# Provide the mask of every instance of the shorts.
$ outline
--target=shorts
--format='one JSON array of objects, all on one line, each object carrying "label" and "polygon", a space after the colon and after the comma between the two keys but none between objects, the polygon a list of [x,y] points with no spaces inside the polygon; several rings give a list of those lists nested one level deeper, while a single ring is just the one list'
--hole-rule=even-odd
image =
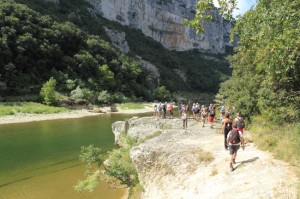
[{"label": "shorts", "polygon": [[232,155],[238,151],[240,147],[240,145],[229,145],[229,149],[230,155]]},{"label": "shorts", "polygon": [[214,117],[213,116],[209,116],[209,119],[208,117],[209,122],[214,122]]}]

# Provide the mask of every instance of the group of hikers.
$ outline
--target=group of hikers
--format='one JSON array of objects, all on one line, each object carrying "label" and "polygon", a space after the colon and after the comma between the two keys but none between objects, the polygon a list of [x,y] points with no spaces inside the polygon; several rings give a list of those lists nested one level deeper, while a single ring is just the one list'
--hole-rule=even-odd
[{"label": "group of hikers", "polygon": [[[233,172],[235,161],[237,156],[237,152],[241,145],[244,151],[245,146],[245,142],[243,136],[245,126],[244,120],[239,112],[234,117],[234,107],[231,106],[230,105],[226,111],[223,105],[220,109],[220,118],[222,126],[221,130],[224,135],[224,146],[225,150],[229,150],[231,156],[230,161],[230,168]],[[202,127],[204,127],[206,122],[209,122],[209,126],[213,129],[213,124],[215,119],[216,111],[216,104],[210,104],[207,108],[204,104],[200,106],[198,103],[193,103],[191,110],[193,119],[197,121],[201,122]],[[169,114],[169,118],[173,118],[174,110],[174,103],[166,103],[168,102],[163,103],[159,102],[161,103],[154,105],[154,116],[165,118],[168,110]],[[187,129],[190,109],[188,104],[181,103],[178,108],[179,112],[179,116],[183,122],[183,129]]]}]

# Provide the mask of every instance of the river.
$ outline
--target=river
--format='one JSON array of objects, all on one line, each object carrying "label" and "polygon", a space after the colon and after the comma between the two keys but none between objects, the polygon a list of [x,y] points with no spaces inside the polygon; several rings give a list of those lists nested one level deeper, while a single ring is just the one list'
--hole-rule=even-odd
[{"label": "river", "polygon": [[88,192],[78,193],[74,191],[73,187],[79,179],[84,179],[84,167],[78,159],[81,146],[93,145],[99,147],[105,152],[114,148],[114,136],[111,129],[111,124],[116,121],[123,120],[135,116],[146,116],[151,115],[151,113],[130,115],[128,114],[105,114],[96,116],[72,119],[51,120],[34,122],[0,125],[0,199],[10,199],[47,199],[66,199],[70,198],[75,199],[81,199],[106,198],[119,199],[123,197],[126,192],[126,189],[112,189],[105,183],[101,183],[93,193]]}]

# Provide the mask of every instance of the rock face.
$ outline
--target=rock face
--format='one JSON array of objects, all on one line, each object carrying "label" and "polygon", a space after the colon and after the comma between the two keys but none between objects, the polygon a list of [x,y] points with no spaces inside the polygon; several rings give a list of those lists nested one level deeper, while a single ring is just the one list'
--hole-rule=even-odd
[{"label": "rock face", "polygon": [[[118,122],[113,124],[113,129],[116,137],[122,133],[126,133],[131,136],[136,137],[142,143],[131,149],[130,155],[136,167],[144,191],[142,195],[142,199],[176,199],[187,198],[191,199],[208,198],[220,198],[224,199],[239,198],[243,199],[264,198],[297,198],[297,179],[287,164],[273,159],[271,155],[256,149],[253,143],[247,143],[245,151],[239,150],[235,165],[235,169],[232,173],[229,168],[229,152],[224,149],[224,138],[220,131],[219,124],[215,122],[215,129],[209,128],[207,124],[203,129],[199,122],[189,119],[187,131],[182,129],[182,121],[179,119],[159,119],[155,117],[137,118],[130,119],[126,122]],[[239,187],[239,190],[233,196],[233,187]],[[149,135],[156,135],[155,137],[149,138]],[[161,133],[153,133],[159,131]]]},{"label": "rock face", "polygon": [[113,45],[119,49],[121,51],[125,53],[128,53],[130,49],[129,48],[129,47],[125,38],[125,33],[123,32],[119,32],[115,30],[111,30],[105,27],[105,30],[108,35],[109,36],[111,40]]},{"label": "rock face", "polygon": [[161,43],[167,48],[171,50],[184,51],[192,49],[199,49],[219,53],[225,53],[225,46],[233,46],[229,42],[229,33],[232,26],[230,22],[223,19],[218,13],[218,9],[213,12],[214,18],[212,22],[204,23],[205,34],[198,35],[188,27],[183,25],[183,18],[192,19],[195,12],[195,6],[198,0],[88,0],[95,8],[96,11],[109,20],[116,21],[123,25],[127,25],[141,30],[147,36],[149,36]]}]

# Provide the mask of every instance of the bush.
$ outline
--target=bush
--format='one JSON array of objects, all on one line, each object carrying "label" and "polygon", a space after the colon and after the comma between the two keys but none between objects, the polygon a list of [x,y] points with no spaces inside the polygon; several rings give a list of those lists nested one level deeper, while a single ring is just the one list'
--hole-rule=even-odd
[{"label": "bush", "polygon": [[105,90],[104,90],[100,92],[97,99],[98,101],[99,102],[104,104],[108,104],[111,103],[111,98],[112,98],[111,94],[110,94]]},{"label": "bush", "polygon": [[43,98],[45,104],[50,105],[56,103],[57,99],[56,98],[56,93],[55,89],[56,85],[56,81],[52,76],[43,86],[40,92],[41,97]]},{"label": "bush", "polygon": [[82,89],[81,90],[80,86],[76,86],[78,87],[76,89],[71,91],[71,98],[74,99],[84,99],[84,93]]}]

